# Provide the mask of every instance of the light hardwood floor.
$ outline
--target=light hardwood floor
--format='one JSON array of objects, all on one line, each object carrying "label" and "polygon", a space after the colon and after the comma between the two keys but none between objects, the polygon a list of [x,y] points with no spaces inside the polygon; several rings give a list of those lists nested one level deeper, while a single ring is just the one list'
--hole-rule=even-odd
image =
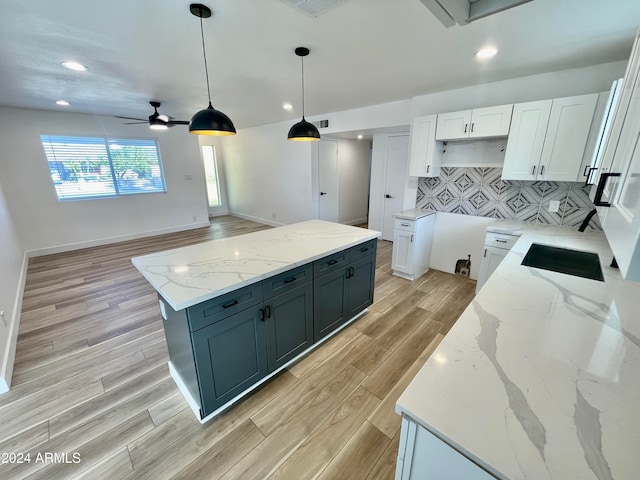
[{"label": "light hardwood floor", "polygon": [[[129,262],[133,256],[259,230],[270,227],[228,216],[213,219],[211,227],[32,259],[29,263],[12,389],[0,398],[0,453],[30,453],[31,463],[0,464],[0,479],[40,478],[125,479],[336,479],[393,479],[401,419],[393,412],[396,400],[475,294],[475,281],[432,270],[413,283],[391,275],[391,242],[378,241],[375,301],[365,316],[216,419],[200,426],[169,375],[167,351],[155,292]],[[68,454],[67,463],[38,462],[45,453]],[[80,463],[74,463],[73,453],[79,454]]]}]

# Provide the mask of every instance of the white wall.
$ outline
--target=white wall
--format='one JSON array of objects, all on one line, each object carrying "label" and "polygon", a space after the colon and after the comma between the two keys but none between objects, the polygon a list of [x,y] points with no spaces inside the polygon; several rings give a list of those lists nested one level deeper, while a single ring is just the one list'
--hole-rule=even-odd
[{"label": "white wall", "polygon": [[[0,185],[0,310],[5,313],[0,319],[0,394],[8,391],[12,375],[16,341],[18,330],[19,316],[21,308],[22,294],[26,272],[26,262],[14,224],[7,206],[1,182]],[[4,163],[4,158],[0,156],[0,163]]]},{"label": "white wall", "polygon": [[313,196],[311,142],[293,142],[287,140],[287,133],[293,123],[280,123],[238,130],[237,136],[221,138],[218,151],[225,165],[228,199],[230,212],[245,218],[273,225],[289,224],[315,218],[315,213],[312,200]]},{"label": "white wall", "polygon": [[369,177],[371,158],[371,151],[369,142],[356,140],[338,139],[338,222],[346,224],[357,224],[365,221],[367,217],[369,185]]},{"label": "white wall", "polygon": [[[185,127],[177,126],[165,131],[152,131],[145,125],[122,125],[123,120],[110,117],[1,107],[0,112],[0,172],[5,189],[5,194],[24,248],[31,254],[41,254],[62,251],[148,235],[208,225],[204,172],[196,136],[188,134]],[[156,193],[115,198],[58,202],[39,134],[66,134],[159,139],[167,189],[167,193]]]}]

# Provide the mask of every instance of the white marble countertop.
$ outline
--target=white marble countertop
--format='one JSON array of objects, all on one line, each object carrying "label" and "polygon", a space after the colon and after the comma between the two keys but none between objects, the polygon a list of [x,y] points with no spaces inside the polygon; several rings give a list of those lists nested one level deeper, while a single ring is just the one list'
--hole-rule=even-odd
[{"label": "white marble countertop", "polygon": [[217,240],[143,256],[132,258],[132,263],[149,282],[175,310],[180,310],[321,258],[380,236],[381,232],[319,220],[313,220]]},{"label": "white marble countertop", "polygon": [[[519,222],[499,221],[486,228],[491,231],[522,234],[520,238],[399,399],[395,411],[408,415],[430,431],[500,479],[613,479],[626,480],[640,476],[640,283],[624,280],[618,270],[608,267],[613,256],[603,233],[581,233],[565,227],[543,227]],[[598,253],[605,278],[603,282],[522,266],[521,263],[532,242]]]},{"label": "white marble countertop", "polygon": [[400,219],[412,220],[416,220],[423,217],[436,214],[435,210],[422,209],[418,209],[414,208],[414,209],[405,210],[405,211],[393,214],[393,217]]}]

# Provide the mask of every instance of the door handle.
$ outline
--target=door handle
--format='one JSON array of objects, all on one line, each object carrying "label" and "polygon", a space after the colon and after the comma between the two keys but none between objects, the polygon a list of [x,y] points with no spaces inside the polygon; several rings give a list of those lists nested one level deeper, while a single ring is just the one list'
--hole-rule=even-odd
[{"label": "door handle", "polygon": [[271,318],[271,308],[270,306],[266,306],[265,308],[265,312],[266,318]]},{"label": "door handle", "polygon": [[391,195],[387,194],[385,194],[385,198],[390,198],[388,199],[393,198]]},{"label": "door handle", "polygon": [[286,278],[283,282],[283,283],[287,284],[295,281],[296,279],[296,277],[290,277]]},{"label": "door handle", "polygon": [[535,164],[532,168],[531,175],[535,175],[536,168]]},{"label": "door handle", "polygon": [[471,133],[473,133],[474,129],[474,123],[471,123]]},{"label": "door handle", "polygon": [[325,192],[320,192],[321,197],[322,196],[328,194]]},{"label": "door handle", "polygon": [[265,320],[265,312],[263,308],[259,309],[259,311],[260,316],[259,317],[260,321],[264,322]]},{"label": "door handle", "polygon": [[596,206],[611,207],[611,203],[602,201],[602,198],[607,181],[611,177],[618,177],[622,174],[618,172],[619,173],[602,173],[598,184],[594,200],[594,205]]},{"label": "door handle", "polygon": [[465,134],[467,133],[468,125],[469,124],[465,124],[464,132]]},{"label": "door handle", "polygon": [[222,307],[224,309],[226,309],[238,304],[238,300],[233,300],[233,301],[223,304]]},{"label": "door handle", "polygon": [[542,164],[540,171],[540,175],[544,175],[545,166],[543,165]]}]

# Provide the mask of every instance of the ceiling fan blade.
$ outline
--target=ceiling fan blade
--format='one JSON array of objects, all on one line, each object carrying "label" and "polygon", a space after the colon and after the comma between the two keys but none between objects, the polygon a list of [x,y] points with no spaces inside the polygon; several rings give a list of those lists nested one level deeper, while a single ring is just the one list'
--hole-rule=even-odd
[{"label": "ceiling fan blade", "polygon": [[129,117],[119,116],[115,116],[115,118],[126,119],[131,120],[135,120],[143,122],[147,122],[149,120],[144,119]]},{"label": "ceiling fan blade", "polygon": [[127,122],[123,123],[126,125],[137,124],[147,124],[150,122],[146,121],[140,121],[136,122]]},{"label": "ceiling fan blade", "polygon": [[173,120],[169,120],[167,123],[167,125],[171,126],[176,125],[187,125],[191,122],[187,121]]}]

